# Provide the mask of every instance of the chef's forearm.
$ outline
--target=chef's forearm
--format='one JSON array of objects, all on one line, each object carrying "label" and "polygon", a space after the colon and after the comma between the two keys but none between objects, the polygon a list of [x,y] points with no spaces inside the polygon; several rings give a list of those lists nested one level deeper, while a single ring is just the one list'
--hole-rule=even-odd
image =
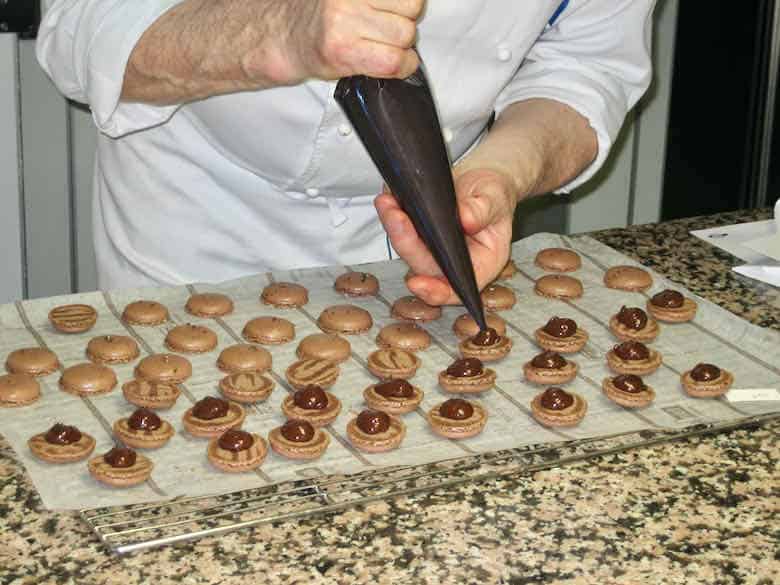
[{"label": "chef's forearm", "polygon": [[303,0],[280,2],[276,0],[187,0],[165,13],[144,32],[132,52],[125,73],[121,97],[122,101],[134,101],[161,105],[191,101],[214,95],[274,86],[274,68],[284,68],[283,57],[269,40],[290,24],[292,17],[306,19],[313,3]]},{"label": "chef's forearm", "polygon": [[594,160],[599,149],[596,134],[583,116],[567,105],[548,99],[533,99],[512,104],[503,111],[489,133],[476,149],[458,165],[458,172],[474,168],[490,168],[502,172],[511,178],[520,197],[542,194],[550,192],[569,182]]}]

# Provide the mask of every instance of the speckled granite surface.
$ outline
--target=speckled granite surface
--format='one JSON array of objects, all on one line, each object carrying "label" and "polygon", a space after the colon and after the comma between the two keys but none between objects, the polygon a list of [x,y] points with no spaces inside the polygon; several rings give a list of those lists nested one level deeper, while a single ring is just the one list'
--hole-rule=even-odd
[{"label": "speckled granite surface", "polygon": [[[0,584],[64,583],[220,583],[476,583],[600,583],[772,584],[780,582],[780,439],[780,422],[757,429],[736,431],[623,453],[538,473],[480,482],[352,509],[336,515],[263,526],[246,531],[121,558],[109,556],[76,516],[44,511],[29,481],[4,442],[0,439]],[[689,288],[757,324],[780,329],[780,293],[727,271],[737,260],[687,235],[690,229],[767,218],[768,211],[687,220],[597,233],[599,240],[631,255]]]}]

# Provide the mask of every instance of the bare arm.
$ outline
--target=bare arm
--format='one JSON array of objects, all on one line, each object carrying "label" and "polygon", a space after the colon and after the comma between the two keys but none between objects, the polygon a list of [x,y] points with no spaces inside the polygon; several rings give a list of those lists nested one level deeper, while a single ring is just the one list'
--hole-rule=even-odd
[{"label": "bare arm", "polygon": [[142,36],[132,52],[125,73],[121,99],[162,105],[191,101],[214,95],[295,84],[311,77],[330,79],[361,73],[382,77],[405,77],[412,73],[418,64],[417,54],[411,49],[416,33],[416,22],[425,0],[186,0],[161,16]]},{"label": "bare arm", "polygon": [[[514,211],[518,201],[525,197],[549,192],[563,185],[581,172],[596,156],[598,147],[596,135],[585,118],[568,106],[549,99],[533,99],[512,104],[506,108],[486,138],[463,160],[454,168],[456,192],[459,203],[459,212],[480,289],[492,281],[507,261],[511,242]],[[385,193],[376,199],[376,208],[394,247],[416,275],[406,281],[410,290],[425,301],[434,305],[458,303],[457,298],[406,214],[402,211],[394,197]]]}]

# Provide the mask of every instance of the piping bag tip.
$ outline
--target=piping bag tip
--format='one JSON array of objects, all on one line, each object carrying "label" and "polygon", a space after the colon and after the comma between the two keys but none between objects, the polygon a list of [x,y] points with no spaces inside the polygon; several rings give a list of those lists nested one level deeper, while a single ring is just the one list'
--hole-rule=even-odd
[{"label": "piping bag tip", "polygon": [[345,77],[338,82],[334,96],[352,124],[381,175],[433,255],[450,284],[482,331],[487,329],[483,305],[462,227],[460,223],[451,166],[430,87],[421,65],[413,75],[405,79],[379,79],[362,76]]}]

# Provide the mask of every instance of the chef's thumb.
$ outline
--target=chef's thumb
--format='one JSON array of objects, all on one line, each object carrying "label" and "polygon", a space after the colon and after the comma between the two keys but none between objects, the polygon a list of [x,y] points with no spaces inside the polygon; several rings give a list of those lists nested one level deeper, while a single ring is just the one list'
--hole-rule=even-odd
[{"label": "chef's thumb", "polygon": [[490,226],[500,218],[503,205],[500,190],[490,185],[486,185],[478,190],[474,190],[469,194],[459,199],[459,208],[461,221],[466,234],[475,234]]}]

